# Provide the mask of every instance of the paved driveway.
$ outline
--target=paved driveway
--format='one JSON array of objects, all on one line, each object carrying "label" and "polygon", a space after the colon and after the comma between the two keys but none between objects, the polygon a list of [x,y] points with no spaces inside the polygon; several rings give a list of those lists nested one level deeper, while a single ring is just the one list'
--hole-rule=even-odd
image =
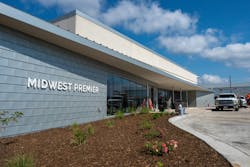
[{"label": "paved driveway", "polygon": [[225,111],[214,111],[203,109],[195,109],[194,111],[190,110],[189,114],[183,116],[179,116],[169,120],[170,122],[183,129],[195,135],[203,140],[213,147],[219,152],[223,155],[233,164],[237,164],[243,167],[250,167],[250,108],[245,109],[241,108],[239,112],[235,112],[231,110]]}]

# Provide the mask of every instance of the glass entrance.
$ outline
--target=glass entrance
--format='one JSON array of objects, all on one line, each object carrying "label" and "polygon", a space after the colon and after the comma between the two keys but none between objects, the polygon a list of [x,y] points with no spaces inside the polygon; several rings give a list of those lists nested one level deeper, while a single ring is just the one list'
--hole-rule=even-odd
[{"label": "glass entrance", "polygon": [[110,74],[108,77],[107,84],[107,113],[108,115],[112,115],[116,113],[118,111],[128,112],[133,109],[133,110],[140,106],[145,105],[146,99],[146,95],[147,91],[146,90],[146,86],[127,79],[120,77],[119,76]]},{"label": "glass entrance", "polygon": [[158,89],[158,106],[160,111],[164,111],[165,109],[169,109],[173,107],[173,103],[172,92],[170,90]]},{"label": "glass entrance", "polygon": [[156,109],[158,109],[158,89],[152,86],[149,86],[148,89],[149,94],[148,99],[148,106],[151,110]]}]

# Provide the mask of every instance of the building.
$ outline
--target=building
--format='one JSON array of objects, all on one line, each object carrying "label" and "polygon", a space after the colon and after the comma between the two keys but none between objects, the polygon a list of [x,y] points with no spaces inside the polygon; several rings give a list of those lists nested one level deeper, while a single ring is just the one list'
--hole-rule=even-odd
[{"label": "building", "polygon": [[232,92],[236,94],[239,98],[241,96],[245,97],[245,96],[250,93],[250,83],[242,83],[238,84],[232,84],[231,86],[225,85],[213,85],[207,86],[208,89],[214,92],[215,96],[217,96],[221,93],[228,93]]},{"label": "building", "polygon": [[209,99],[213,98],[209,91],[197,85],[197,80],[198,76],[170,61],[149,49],[78,11],[74,11],[50,23],[13,8],[0,2],[0,21],[1,22],[0,33],[0,110],[6,110],[11,112],[18,111],[23,112],[24,116],[16,123],[10,124],[1,134],[1,136],[8,136],[42,130],[55,127],[60,127],[72,124],[74,122],[82,123],[102,119],[113,114],[119,109],[127,111],[131,108],[135,108],[144,105],[148,105],[148,101],[152,101],[153,107],[163,109],[167,107],[168,101],[171,104],[182,102],[188,107],[203,106],[207,106]]}]

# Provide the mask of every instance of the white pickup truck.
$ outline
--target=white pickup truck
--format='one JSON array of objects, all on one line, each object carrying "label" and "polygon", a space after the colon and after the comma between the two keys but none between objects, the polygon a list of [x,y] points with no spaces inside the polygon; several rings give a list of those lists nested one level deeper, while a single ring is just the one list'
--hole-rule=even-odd
[{"label": "white pickup truck", "polygon": [[220,110],[219,109],[223,110],[225,108],[232,108],[236,111],[240,110],[239,109],[239,101],[237,97],[234,93],[221,93],[215,100],[215,102],[216,110]]}]

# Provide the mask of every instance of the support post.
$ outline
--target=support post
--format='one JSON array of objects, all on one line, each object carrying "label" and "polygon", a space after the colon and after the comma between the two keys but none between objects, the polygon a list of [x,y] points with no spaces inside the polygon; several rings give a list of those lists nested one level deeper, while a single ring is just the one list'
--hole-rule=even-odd
[{"label": "support post", "polygon": [[149,86],[147,81],[146,86],[147,92],[146,103],[147,109],[149,106],[148,102],[149,98]]},{"label": "support post", "polygon": [[183,100],[182,97],[182,89],[180,87],[180,100],[182,101]]},{"label": "support post", "polygon": [[173,103],[175,102],[174,92],[174,88],[172,88],[172,91]]}]

